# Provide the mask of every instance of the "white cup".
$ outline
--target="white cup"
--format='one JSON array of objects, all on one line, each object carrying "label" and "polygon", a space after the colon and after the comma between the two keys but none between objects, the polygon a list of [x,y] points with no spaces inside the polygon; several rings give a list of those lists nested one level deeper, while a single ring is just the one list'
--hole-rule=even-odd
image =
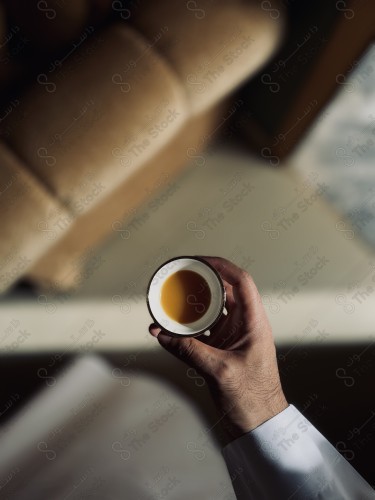
[{"label": "white cup", "polygon": [[[225,288],[222,279],[216,270],[209,264],[205,261],[197,257],[183,256],[168,260],[157,269],[151,278],[147,290],[147,305],[150,313],[155,323],[167,333],[173,336],[197,336],[203,334],[210,335],[210,330],[217,322],[223,313],[226,314],[225,304],[226,298]],[[161,302],[161,294],[162,288],[166,280],[173,274],[183,270],[187,270],[197,272],[205,280],[210,290],[211,296],[211,301],[206,311],[202,317],[191,323],[180,323],[171,318],[165,311]]]}]

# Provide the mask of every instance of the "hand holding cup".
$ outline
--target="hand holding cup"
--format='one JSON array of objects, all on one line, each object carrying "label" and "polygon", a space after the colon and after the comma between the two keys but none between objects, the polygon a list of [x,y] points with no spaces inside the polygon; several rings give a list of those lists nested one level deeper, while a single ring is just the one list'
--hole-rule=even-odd
[{"label": "hand holding cup", "polygon": [[253,429],[283,410],[288,406],[280,382],[272,330],[255,283],[249,274],[224,258],[218,257],[199,257],[215,269],[220,276],[225,288],[227,315],[222,315],[210,330],[210,336],[169,336],[158,324],[150,324],[149,331],[167,351],[197,370],[206,380],[216,403],[225,416],[224,423],[231,438],[235,438]]}]

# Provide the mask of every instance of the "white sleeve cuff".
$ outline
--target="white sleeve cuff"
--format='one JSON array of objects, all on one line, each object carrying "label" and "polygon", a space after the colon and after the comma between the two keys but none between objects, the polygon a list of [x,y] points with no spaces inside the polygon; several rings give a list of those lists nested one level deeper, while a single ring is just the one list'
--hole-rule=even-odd
[{"label": "white sleeve cuff", "polygon": [[236,495],[238,500],[308,500],[313,499],[336,500],[375,500],[375,492],[371,487],[308,420],[292,405],[250,432],[229,443],[223,450],[223,455],[227,465]]}]

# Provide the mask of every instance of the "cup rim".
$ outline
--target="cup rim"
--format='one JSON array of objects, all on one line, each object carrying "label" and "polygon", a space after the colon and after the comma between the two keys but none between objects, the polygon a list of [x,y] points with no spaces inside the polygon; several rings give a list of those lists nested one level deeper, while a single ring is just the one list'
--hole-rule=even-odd
[{"label": "cup rim", "polygon": [[[213,328],[222,316],[225,307],[226,299],[226,290],[222,278],[216,269],[209,263],[205,260],[199,257],[195,256],[182,255],[169,259],[163,263],[155,270],[150,279],[147,287],[146,296],[146,301],[149,313],[153,319],[155,324],[170,336],[179,338],[190,337],[196,337]],[[149,293],[152,281],[154,277],[159,271],[162,268],[169,263],[181,259],[189,259],[198,261],[204,264],[211,269],[218,279],[219,284],[222,292],[221,308],[221,312],[217,316],[214,321],[211,322],[211,324],[198,332],[193,333],[189,334],[180,334],[169,330],[165,327],[160,324],[157,320],[152,312],[149,300]]]}]

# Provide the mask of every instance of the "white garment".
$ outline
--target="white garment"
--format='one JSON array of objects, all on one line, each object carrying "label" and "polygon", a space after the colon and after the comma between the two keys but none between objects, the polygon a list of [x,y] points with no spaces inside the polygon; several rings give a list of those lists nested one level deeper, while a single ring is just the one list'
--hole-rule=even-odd
[{"label": "white garment", "polygon": [[310,500],[314,499],[335,500],[362,500],[375,499],[375,491],[324,437],[293,405],[289,407],[254,430],[234,440],[222,450],[231,478],[234,489],[238,500]]},{"label": "white garment", "polygon": [[[129,369],[129,357],[124,355],[126,368],[113,367],[100,358],[91,355],[77,360],[56,378],[50,374],[48,366],[60,362],[53,357],[44,366],[45,388],[33,398],[0,429],[0,500],[235,500],[235,496],[226,466],[212,432],[200,413],[183,394],[161,379],[148,375],[137,368]],[[0,411],[5,407],[0,402]]]}]

